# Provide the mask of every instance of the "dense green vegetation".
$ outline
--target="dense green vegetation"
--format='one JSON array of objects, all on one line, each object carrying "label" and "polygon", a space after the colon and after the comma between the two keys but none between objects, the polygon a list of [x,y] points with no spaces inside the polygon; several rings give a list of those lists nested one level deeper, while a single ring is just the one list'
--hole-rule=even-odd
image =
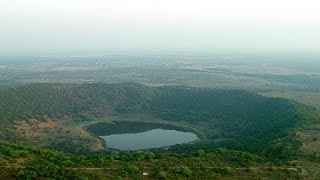
[{"label": "dense green vegetation", "polygon": [[[295,128],[302,124],[308,118],[307,114],[313,110],[285,99],[265,97],[247,91],[182,87],[175,86],[161,87],[148,87],[140,84],[130,83],[121,83],[119,84],[81,84],[77,85],[63,84],[34,84],[3,90],[0,95],[0,120],[6,128],[0,130],[0,138],[16,142],[20,139],[10,127],[15,122],[32,119],[44,121],[49,118],[61,120],[72,120],[76,122],[81,122],[108,116],[141,115],[149,116],[151,121],[154,118],[182,124],[188,124],[199,128],[207,137],[200,142],[186,147],[182,146],[184,151],[193,151],[199,149],[211,149],[221,147],[232,149],[249,151],[255,153],[274,156],[278,154],[265,151],[274,149],[271,147],[280,138],[284,138]],[[176,151],[181,151],[182,147],[177,147]]]},{"label": "dense green vegetation", "polygon": [[[108,179],[112,178],[125,179],[183,179],[188,178],[192,179],[221,178],[253,177],[270,178],[298,178],[297,169],[294,165],[280,163],[273,163],[264,158],[248,153],[237,151],[231,151],[224,149],[217,149],[206,152],[202,150],[196,152],[185,154],[163,153],[144,152],[117,154],[101,155],[68,155],[44,149],[7,143],[0,141],[0,178],[11,179],[15,178],[20,179],[34,179],[44,177],[52,179]],[[143,173],[148,173],[144,177]]]}]

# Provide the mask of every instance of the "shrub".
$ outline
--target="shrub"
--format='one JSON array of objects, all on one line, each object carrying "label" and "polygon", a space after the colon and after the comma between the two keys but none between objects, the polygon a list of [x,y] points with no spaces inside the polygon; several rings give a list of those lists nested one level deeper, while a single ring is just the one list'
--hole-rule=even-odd
[{"label": "shrub", "polygon": [[155,154],[152,152],[146,152],[145,154],[144,152],[145,159],[154,159],[155,158]]},{"label": "shrub", "polygon": [[180,175],[188,176],[192,175],[192,171],[187,167],[181,166],[174,168],[174,172],[177,174],[182,174]]},{"label": "shrub", "polygon": [[0,166],[7,166],[8,165],[8,161],[6,160],[4,160],[0,162]]},{"label": "shrub", "polygon": [[205,151],[203,150],[198,150],[197,152],[197,156],[201,157],[205,155]]},{"label": "shrub", "polygon": [[223,167],[224,168],[219,168],[214,171],[220,174],[227,175],[225,174],[230,174],[231,172],[229,168]]},{"label": "shrub", "polygon": [[158,179],[166,179],[167,178],[167,174],[163,171],[161,171],[157,173],[155,177]]},{"label": "shrub", "polygon": [[125,168],[125,171],[129,174],[138,174],[139,172],[139,168],[135,166],[129,166]]}]

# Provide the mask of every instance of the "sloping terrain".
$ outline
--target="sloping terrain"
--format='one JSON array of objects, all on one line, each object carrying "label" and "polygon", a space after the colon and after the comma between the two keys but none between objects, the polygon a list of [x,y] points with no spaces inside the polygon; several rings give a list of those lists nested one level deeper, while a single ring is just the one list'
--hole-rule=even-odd
[{"label": "sloping terrain", "polygon": [[[237,90],[209,89],[173,86],[161,87],[150,87],[134,83],[122,83],[118,84],[34,84],[3,90],[0,95],[0,120],[4,128],[0,129],[0,138],[13,142],[20,142],[25,141],[33,144],[65,151],[75,152],[75,149],[91,150],[94,142],[97,147],[98,140],[87,134],[80,132],[78,125],[85,122],[89,122],[106,117],[134,117],[138,119],[146,116],[150,122],[156,119],[194,127],[204,134],[203,140],[195,145],[175,149],[178,151],[182,149],[186,150],[207,149],[222,147],[239,150],[243,150],[261,154],[273,154],[264,151],[278,139],[286,136],[305,121],[306,115],[311,109],[286,99],[266,97],[249,92]],[[42,139],[47,136],[51,138]]]}]

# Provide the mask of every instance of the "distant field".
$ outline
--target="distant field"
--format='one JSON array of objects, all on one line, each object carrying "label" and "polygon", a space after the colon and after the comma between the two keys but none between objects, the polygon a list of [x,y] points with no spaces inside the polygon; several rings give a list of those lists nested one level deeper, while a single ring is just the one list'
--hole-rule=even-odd
[{"label": "distant field", "polygon": [[279,97],[291,99],[316,108],[320,110],[320,91],[319,93],[305,92],[294,92],[290,91],[282,92],[277,92],[271,91],[273,92],[261,93],[261,94],[266,96],[275,97]]},{"label": "distant field", "polygon": [[[305,63],[305,57],[273,54],[244,54],[239,55],[205,54],[126,54],[119,56],[113,55],[89,56],[37,57],[0,57],[0,88],[31,83],[98,83],[136,82],[151,85],[184,85],[202,87],[242,89],[259,92],[271,91],[314,92],[320,92],[320,76],[319,63],[312,61]],[[309,57],[313,59],[318,57]]]}]

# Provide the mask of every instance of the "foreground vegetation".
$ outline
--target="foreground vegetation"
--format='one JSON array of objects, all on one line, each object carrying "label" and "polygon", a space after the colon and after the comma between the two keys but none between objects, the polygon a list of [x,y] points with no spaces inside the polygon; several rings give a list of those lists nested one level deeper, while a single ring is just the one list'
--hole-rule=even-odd
[{"label": "foreground vegetation", "polygon": [[44,149],[2,142],[0,142],[0,178],[13,179],[34,179],[38,178],[71,179],[147,179],[189,179],[235,178],[239,177],[244,178],[256,177],[265,178],[292,178],[294,179],[299,177],[299,168],[296,164],[280,163],[275,163],[261,157],[248,153],[237,151],[231,151],[224,149],[217,149],[210,151],[206,151],[200,150],[196,152],[185,154],[144,152],[101,155],[69,155]]}]

